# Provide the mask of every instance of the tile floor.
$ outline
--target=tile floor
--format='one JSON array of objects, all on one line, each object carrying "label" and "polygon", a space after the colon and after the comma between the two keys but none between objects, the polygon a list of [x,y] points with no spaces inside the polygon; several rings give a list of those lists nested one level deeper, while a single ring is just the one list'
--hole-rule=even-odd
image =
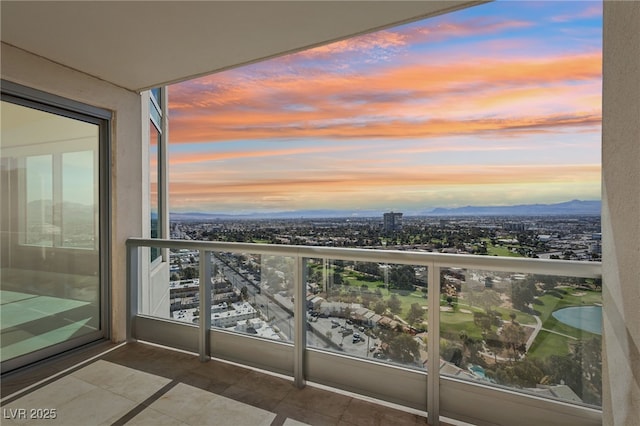
[{"label": "tile floor", "polygon": [[[361,426],[378,425],[408,426],[428,424],[425,417],[366,400],[308,385],[302,389],[297,389],[290,380],[214,360],[202,364],[196,356],[140,343],[131,343],[122,346],[108,345],[98,348],[89,348],[86,352],[9,375],[2,380],[2,403],[0,420],[3,426],[26,425],[191,425],[195,426],[216,425],[262,425],[266,426],[325,425]],[[85,361],[78,365],[79,358]]]}]

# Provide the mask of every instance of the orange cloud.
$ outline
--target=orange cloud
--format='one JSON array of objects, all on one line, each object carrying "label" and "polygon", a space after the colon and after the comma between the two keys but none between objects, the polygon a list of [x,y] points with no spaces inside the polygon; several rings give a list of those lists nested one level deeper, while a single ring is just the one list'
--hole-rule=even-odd
[{"label": "orange cloud", "polygon": [[171,192],[183,194],[221,194],[242,193],[257,194],[321,192],[357,192],[365,188],[381,189],[387,187],[429,187],[447,185],[468,185],[544,183],[561,183],[600,179],[601,165],[579,165],[562,164],[558,165],[503,165],[485,166],[431,165],[421,170],[390,169],[383,171],[359,171],[335,173],[329,176],[325,171],[315,173],[311,172],[302,177],[265,178],[259,181],[246,181],[239,177],[236,181],[216,180],[215,171],[210,171],[208,180],[204,178],[196,180],[171,183]]},{"label": "orange cloud", "polygon": [[[213,90],[195,93],[190,84],[174,86],[171,93],[171,121],[170,138],[172,142],[216,141],[255,138],[290,137],[386,137],[402,135],[447,135],[489,130],[502,130],[512,128],[524,129],[522,121],[548,122],[551,126],[561,124],[557,119],[557,111],[541,111],[535,118],[523,118],[530,112],[515,110],[503,115],[505,120],[495,120],[491,123],[464,116],[469,113],[458,105],[474,105],[476,114],[489,115],[514,103],[536,102],[548,110],[562,106],[572,111],[572,100],[581,97],[583,106],[586,98],[594,108],[599,88],[592,82],[599,81],[601,73],[601,57],[599,53],[554,58],[532,59],[523,58],[510,60],[488,59],[465,61],[445,64],[427,65],[421,64],[385,69],[372,76],[320,74],[298,79],[288,76],[257,82],[239,81],[234,85],[221,74],[203,84]],[[599,110],[575,114],[572,125],[591,125],[598,120]],[[585,93],[583,87],[575,82],[583,82],[594,93]],[[188,96],[194,97],[191,104],[185,103]],[[554,104],[555,95],[562,101]]]},{"label": "orange cloud", "polygon": [[187,153],[173,154],[171,157],[171,164],[174,165],[226,160],[230,159],[251,158],[276,157],[281,156],[307,154],[330,153],[335,153],[343,151],[351,151],[358,148],[347,146],[327,146],[323,147],[306,147],[287,149],[256,150],[248,151],[228,151],[193,153]]}]

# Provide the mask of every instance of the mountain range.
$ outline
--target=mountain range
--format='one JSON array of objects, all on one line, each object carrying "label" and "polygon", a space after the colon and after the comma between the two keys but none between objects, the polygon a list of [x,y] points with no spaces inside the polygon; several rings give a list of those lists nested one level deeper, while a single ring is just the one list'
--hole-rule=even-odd
[{"label": "mountain range", "polygon": [[[551,204],[528,204],[501,206],[469,206],[453,208],[437,208],[421,211],[404,211],[404,216],[546,216],[569,215],[601,215],[601,200],[572,200],[566,202]],[[190,212],[172,212],[170,216],[172,221],[197,221],[217,219],[305,219],[365,217],[380,217],[387,211],[379,210],[322,210],[302,210],[275,212],[259,212],[243,214]]]}]

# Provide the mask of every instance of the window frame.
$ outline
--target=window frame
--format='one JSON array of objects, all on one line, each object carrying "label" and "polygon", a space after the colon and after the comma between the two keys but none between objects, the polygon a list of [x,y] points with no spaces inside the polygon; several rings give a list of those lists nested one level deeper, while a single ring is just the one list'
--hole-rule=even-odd
[{"label": "window frame", "polygon": [[[99,250],[99,298],[100,302],[99,329],[92,333],[46,347],[2,362],[1,368],[3,372],[12,370],[76,348],[84,344],[109,338],[111,334],[111,274],[110,269],[112,256],[111,229],[111,140],[113,115],[111,111],[55,95],[5,80],[0,80],[0,99],[13,104],[93,124],[98,125],[97,174],[98,196],[98,219],[96,224],[100,241],[94,250]],[[53,249],[68,253],[78,253],[87,249],[53,245]],[[20,245],[28,250],[41,250],[48,247],[29,245]],[[24,214],[24,207],[20,206],[20,214]]]}]

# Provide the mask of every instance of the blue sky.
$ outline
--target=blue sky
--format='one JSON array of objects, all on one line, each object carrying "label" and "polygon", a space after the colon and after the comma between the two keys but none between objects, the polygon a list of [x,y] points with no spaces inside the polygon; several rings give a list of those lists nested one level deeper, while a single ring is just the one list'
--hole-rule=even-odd
[{"label": "blue sky", "polygon": [[170,210],[238,213],[314,209],[424,211],[437,207],[559,202],[574,199],[600,199],[601,56],[602,2],[502,2],[498,1],[185,82],[170,87]]}]

